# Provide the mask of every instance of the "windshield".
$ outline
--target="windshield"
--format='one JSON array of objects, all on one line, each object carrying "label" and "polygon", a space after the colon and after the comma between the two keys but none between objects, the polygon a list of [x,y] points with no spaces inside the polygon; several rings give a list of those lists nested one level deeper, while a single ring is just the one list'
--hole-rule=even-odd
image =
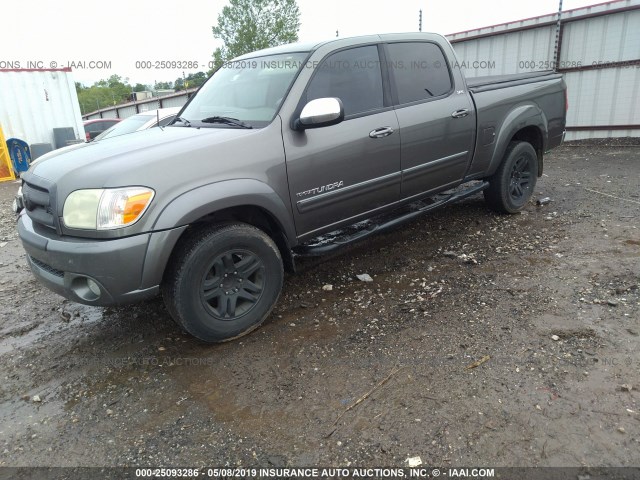
[{"label": "windshield", "polygon": [[289,53],[248,59],[229,63],[220,68],[203,86],[181,114],[180,117],[186,119],[200,127],[229,128],[240,128],[228,123],[202,123],[201,120],[213,117],[228,117],[242,121],[253,127],[264,127],[273,119],[290,85],[306,58],[307,53]]},{"label": "windshield", "polygon": [[155,115],[143,114],[138,114],[129,117],[114,125],[94,138],[95,141],[130,133],[135,132],[145,124],[156,117]]}]

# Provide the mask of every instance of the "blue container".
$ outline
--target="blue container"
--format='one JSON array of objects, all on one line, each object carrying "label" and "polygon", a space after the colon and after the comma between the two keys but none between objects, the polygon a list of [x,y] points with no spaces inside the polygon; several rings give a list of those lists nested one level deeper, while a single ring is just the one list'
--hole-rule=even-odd
[{"label": "blue container", "polygon": [[30,149],[28,145],[25,141],[15,138],[11,138],[6,141],[8,147],[9,153],[13,166],[15,172],[19,174],[28,170],[31,159]]}]

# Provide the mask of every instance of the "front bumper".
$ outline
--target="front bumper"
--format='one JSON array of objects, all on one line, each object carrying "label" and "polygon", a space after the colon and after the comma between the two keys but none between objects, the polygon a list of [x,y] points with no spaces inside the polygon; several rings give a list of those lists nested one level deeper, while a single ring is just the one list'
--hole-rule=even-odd
[{"label": "front bumper", "polygon": [[59,237],[51,230],[33,223],[27,215],[23,214],[18,218],[18,230],[20,238],[27,253],[27,259],[33,273],[39,281],[51,290],[75,302],[91,305],[104,306],[137,301],[155,296],[159,291],[159,280],[156,275],[156,283],[143,288],[145,258],[153,234],[149,233],[116,239],[105,240],[83,239],[68,237]]}]

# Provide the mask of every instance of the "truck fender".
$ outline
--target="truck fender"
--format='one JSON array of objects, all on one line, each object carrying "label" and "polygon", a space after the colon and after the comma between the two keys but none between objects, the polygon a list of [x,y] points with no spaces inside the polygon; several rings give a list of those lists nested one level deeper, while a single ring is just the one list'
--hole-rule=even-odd
[{"label": "truck fender", "polygon": [[[172,251],[182,235],[187,229],[188,225],[208,215],[227,208],[245,206],[258,207],[268,212],[279,225],[281,230],[274,240],[290,247],[294,245],[297,239],[291,213],[276,192],[263,182],[251,179],[239,179],[218,182],[202,186],[186,192],[176,198],[163,208],[155,222],[145,258],[142,281],[142,287],[147,288],[157,286],[161,281]],[[295,270],[292,253],[288,249],[283,256],[286,267],[291,271]]]},{"label": "truck fender", "polygon": [[509,144],[517,132],[527,127],[535,127],[542,133],[542,148],[547,145],[548,125],[546,117],[541,109],[534,103],[519,104],[511,110],[506,116],[497,136],[495,149],[487,172],[490,177],[497,169],[502,161]]},{"label": "truck fender", "polygon": [[177,197],[162,209],[153,226],[154,231],[170,229],[188,225],[208,215],[227,208],[246,206],[258,207],[269,213],[278,223],[291,246],[295,245],[296,233],[292,218],[292,213],[280,196],[269,186],[265,183],[254,179],[234,179],[207,184],[186,192]]}]

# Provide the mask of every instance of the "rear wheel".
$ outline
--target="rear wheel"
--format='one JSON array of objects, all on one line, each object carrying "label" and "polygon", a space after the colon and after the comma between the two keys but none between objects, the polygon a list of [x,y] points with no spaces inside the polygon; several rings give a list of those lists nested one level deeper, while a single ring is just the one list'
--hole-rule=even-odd
[{"label": "rear wheel", "polygon": [[488,179],[490,185],[484,192],[485,199],[490,208],[500,213],[515,213],[522,210],[533,194],[536,183],[538,171],[538,161],[536,151],[528,142],[511,142],[508,147],[503,161],[493,176]]},{"label": "rear wheel", "polygon": [[281,257],[277,247],[271,238],[256,227],[240,223],[205,227],[193,231],[178,247],[171,260],[163,283],[162,292],[167,307],[175,321],[189,333],[205,342],[220,342],[230,340],[246,334],[258,327],[268,316],[276,302],[282,287],[284,274]]}]

